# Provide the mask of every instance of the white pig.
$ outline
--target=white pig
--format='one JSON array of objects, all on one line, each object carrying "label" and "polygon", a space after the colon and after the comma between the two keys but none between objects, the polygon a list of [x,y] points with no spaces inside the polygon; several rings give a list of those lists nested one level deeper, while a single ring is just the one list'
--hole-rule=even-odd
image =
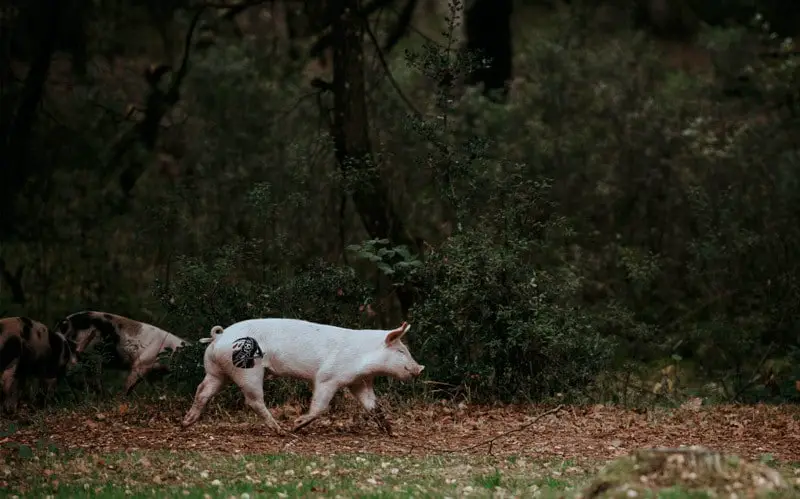
[{"label": "white pig", "polygon": [[294,421],[293,433],[307,425],[325,411],[337,390],[346,386],[368,412],[375,416],[381,429],[390,434],[391,429],[378,405],[373,387],[374,377],[383,375],[405,380],[418,376],[424,368],[414,360],[401,339],[411,326],[405,322],[395,330],[356,330],[287,318],[248,319],[234,324],[225,329],[215,325],[211,331],[211,338],[199,340],[209,344],[204,355],[205,378],[197,388],[193,404],[182,423],[185,427],[197,422],[207,402],[231,380],[243,391],[247,405],[264,418],[268,426],[278,433],[284,433],[264,404],[263,383],[265,369],[275,376],[285,376],[313,381],[313,395],[309,411]]}]

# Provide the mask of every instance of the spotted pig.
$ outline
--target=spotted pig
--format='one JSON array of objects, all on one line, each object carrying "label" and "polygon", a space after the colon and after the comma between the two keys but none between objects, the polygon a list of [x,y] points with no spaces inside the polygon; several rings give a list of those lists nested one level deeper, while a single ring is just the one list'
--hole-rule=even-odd
[{"label": "spotted pig", "polygon": [[68,368],[76,364],[76,357],[64,335],[59,332],[50,330],[44,324],[26,317],[9,317],[0,319],[0,371],[2,378],[3,408],[8,413],[13,413],[17,409],[19,393],[28,377],[38,378],[45,386],[45,401],[51,395],[59,378],[65,375]]},{"label": "spotted pig", "polygon": [[103,365],[110,368],[131,369],[124,385],[125,393],[129,394],[147,373],[152,370],[166,371],[167,367],[157,361],[160,353],[168,350],[173,351],[189,343],[181,338],[150,324],[138,321],[118,315],[99,311],[83,311],[71,315],[62,320],[56,327],[69,340],[75,344],[75,351],[79,357],[91,348],[98,346],[106,347],[111,355],[103,360]]}]

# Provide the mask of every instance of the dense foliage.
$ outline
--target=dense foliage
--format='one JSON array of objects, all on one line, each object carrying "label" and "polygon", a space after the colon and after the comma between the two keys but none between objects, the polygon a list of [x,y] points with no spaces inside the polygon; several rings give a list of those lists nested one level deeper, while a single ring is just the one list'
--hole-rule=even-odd
[{"label": "dense foliage", "polygon": [[[661,44],[620,20],[613,33],[592,31],[577,10],[551,14],[546,26],[516,32],[515,78],[507,103],[495,103],[459,83],[480,58],[460,56],[446,43],[410,41],[383,58],[366,39],[364,64],[372,158],[368,168],[350,169],[337,164],[330,125],[334,100],[328,91],[310,86],[300,64],[255,28],[241,36],[225,35],[212,18],[193,43],[179,101],[161,119],[155,148],[133,140],[154,90],[139,75],[154,58],[147,48],[96,34],[87,74],[77,76],[63,56],[55,56],[31,138],[29,178],[13,195],[15,226],[0,239],[5,280],[0,295],[0,315],[27,314],[54,325],[59,317],[83,309],[104,310],[155,323],[189,340],[205,336],[211,327],[257,316],[295,317],[353,327],[392,327],[407,317],[414,324],[409,345],[436,385],[477,399],[610,396],[623,400],[652,386],[631,386],[629,375],[648,366],[676,365],[702,381],[691,389],[728,399],[796,399],[795,380],[800,378],[800,279],[792,250],[800,243],[800,168],[797,87],[798,65],[791,40],[778,38],[760,18],[754,25],[708,28],[685,51],[711,55],[698,71],[682,71],[667,63]],[[387,187],[388,202],[407,235],[402,241],[374,237],[364,227],[364,209],[351,201],[361,185],[376,181]],[[201,375],[202,347],[192,348],[178,358],[172,384],[192,393]],[[24,82],[14,80],[2,98],[18,105],[24,98]],[[189,15],[173,21],[173,37],[190,29]],[[397,297],[406,292],[414,299],[405,317]],[[95,11],[97,27],[117,18]],[[172,72],[159,89],[176,82]]]}]

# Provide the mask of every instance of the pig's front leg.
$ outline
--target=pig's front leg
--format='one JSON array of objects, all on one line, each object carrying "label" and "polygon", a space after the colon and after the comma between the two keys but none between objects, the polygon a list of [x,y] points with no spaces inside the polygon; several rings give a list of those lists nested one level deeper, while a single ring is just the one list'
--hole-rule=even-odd
[{"label": "pig's front leg", "polygon": [[331,381],[319,382],[315,384],[313,394],[309,411],[305,414],[294,420],[295,427],[292,429],[292,433],[306,426],[328,409],[328,407],[333,397],[340,386],[337,382]]},{"label": "pig's front leg", "polygon": [[145,375],[152,367],[152,365],[146,365],[137,361],[133,363],[132,368],[125,382],[124,389],[125,395],[130,395],[134,388],[141,382]]},{"label": "pig's front leg", "polygon": [[2,390],[4,396],[3,407],[6,413],[10,414],[16,411],[17,407],[20,388],[20,381],[17,376],[16,372],[18,367],[18,361],[13,361],[11,366],[6,369],[2,374]]},{"label": "pig's front leg", "polygon": [[139,384],[143,380],[152,373],[156,373],[165,374],[169,372],[169,366],[162,364],[157,361],[151,362],[135,362],[127,379],[126,379],[124,391],[126,395],[130,395]]},{"label": "pig's front leg", "polygon": [[58,380],[55,376],[51,378],[42,378],[40,381],[40,386],[42,390],[42,395],[41,402],[43,406],[46,406],[53,397],[55,393],[56,387]]},{"label": "pig's front leg", "polygon": [[373,379],[365,379],[347,386],[351,392],[368,412],[376,421],[380,429],[384,431],[387,435],[392,436],[391,424],[386,418],[383,410],[380,405],[374,392],[373,383]]}]

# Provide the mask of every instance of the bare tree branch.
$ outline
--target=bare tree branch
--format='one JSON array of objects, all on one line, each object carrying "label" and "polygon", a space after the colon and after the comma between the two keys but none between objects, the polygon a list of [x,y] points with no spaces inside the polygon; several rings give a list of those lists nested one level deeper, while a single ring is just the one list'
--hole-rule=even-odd
[{"label": "bare tree branch", "polygon": [[[364,26],[364,28],[374,45],[376,50],[377,55],[389,81],[400,97],[409,108],[418,118],[422,118],[422,113],[416,109],[414,105],[406,96],[393,76],[384,55],[376,36],[372,31],[366,18],[362,19]],[[411,0],[412,3],[417,1],[415,0]]]},{"label": "bare tree branch", "polygon": [[[443,44],[433,39],[411,23],[409,18],[409,24],[404,28],[420,37],[428,43],[440,47],[444,47]],[[391,5],[387,8],[400,15]]]},{"label": "bare tree branch", "polygon": [[[333,41],[333,32],[328,32],[317,40],[312,46],[309,51],[310,57],[318,57],[323,51],[331,46]],[[353,14],[359,17],[367,17],[381,8],[389,6],[395,0],[375,0]],[[334,19],[326,19],[320,27],[319,32],[327,31],[334,23]]]},{"label": "bare tree branch", "polygon": [[[9,122],[0,122],[4,129],[0,129],[0,193],[0,197],[11,200],[11,194],[23,187],[27,180],[38,170],[30,165],[29,148],[37,111],[43,95],[45,83],[49,74],[53,53],[55,52],[59,25],[63,11],[63,2],[59,0],[47,0],[40,5],[43,10],[38,27],[40,38],[37,53],[24,80],[18,108]],[[14,216],[9,203],[0,212],[0,234],[8,234],[12,229]]]},{"label": "bare tree branch", "polygon": [[417,5],[418,0],[408,0],[400,14],[398,19],[394,27],[390,32],[383,49],[387,53],[391,51],[400,40],[409,30],[413,13]]},{"label": "bare tree branch", "polygon": [[[170,66],[162,65],[146,70],[145,77],[150,88],[143,120],[136,125],[117,142],[114,147],[108,163],[109,169],[120,162],[123,156],[137,143],[142,143],[148,151],[154,150],[157,142],[160,125],[163,118],[180,99],[180,88],[188,72],[188,63],[191,50],[193,36],[198,26],[201,16],[209,6],[200,6],[193,16],[185,39],[183,55],[180,66],[172,79],[169,88],[164,92],[158,87],[163,76],[170,71]],[[146,169],[146,164],[139,161],[134,161],[120,174],[119,183],[124,194],[128,195]]]},{"label": "bare tree branch", "polygon": [[249,0],[241,2],[201,2],[194,4],[194,7],[202,9],[210,8],[223,9],[229,9],[237,11],[233,15],[237,14],[248,8],[274,2],[274,0]]}]

